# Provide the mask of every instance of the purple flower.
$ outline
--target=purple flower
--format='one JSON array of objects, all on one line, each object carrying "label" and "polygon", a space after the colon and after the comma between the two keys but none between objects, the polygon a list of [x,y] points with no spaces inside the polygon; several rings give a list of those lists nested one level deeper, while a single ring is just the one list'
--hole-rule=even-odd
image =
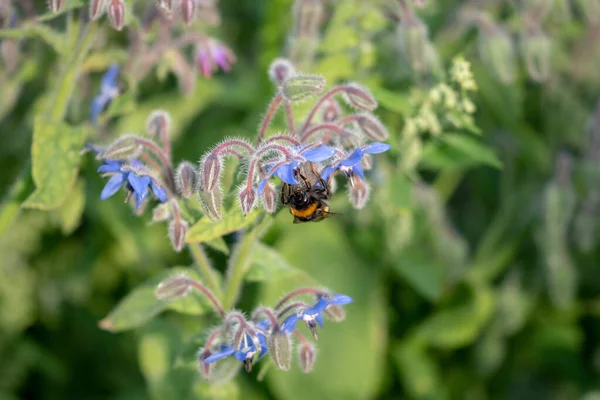
[{"label": "purple flower", "polygon": [[[155,196],[162,202],[167,201],[167,192],[161,187],[150,177],[145,175],[141,176],[136,175],[132,170],[124,169],[125,161],[105,160],[105,164],[97,170],[101,173],[113,174],[102,190],[100,198],[104,200],[114,195],[124,183],[129,192],[135,196],[137,209],[145,199],[149,193],[148,187],[150,187]],[[134,159],[130,161],[130,165],[134,167],[140,167],[144,165],[139,161]]]},{"label": "purple flower", "polygon": [[195,58],[197,66],[204,77],[211,77],[214,72],[220,69],[226,72],[229,72],[233,63],[235,63],[236,59],[231,50],[214,39],[210,39],[197,46]]},{"label": "purple flower", "polygon": [[330,296],[323,296],[310,308],[301,309],[295,314],[293,314],[286,318],[281,327],[281,331],[289,334],[293,333],[296,328],[296,324],[302,319],[311,330],[316,340],[317,337],[315,320],[322,328],[323,324],[323,313],[329,305],[343,305],[351,303],[354,300],[350,297],[342,294],[337,294]]},{"label": "purple flower", "polygon": [[385,152],[391,148],[389,144],[378,142],[371,142],[369,145],[358,147],[351,153],[348,156],[333,164],[324,168],[320,175],[326,182],[332,174],[339,170],[343,170],[348,175],[356,174],[364,181],[364,175],[361,160],[365,154],[377,154]]},{"label": "purple flower", "polygon": [[[261,195],[269,178],[274,175],[278,176],[283,182],[293,185],[299,183],[295,177],[295,172],[301,161],[297,160],[291,160],[289,161],[277,163],[271,166],[265,177],[261,181],[258,188],[258,195]],[[335,154],[336,150],[326,145],[322,145],[316,148],[309,146],[294,149],[299,152],[298,154],[300,159],[305,162],[321,162],[330,158]]]},{"label": "purple flower", "polygon": [[112,64],[103,76],[99,92],[92,102],[91,111],[91,119],[94,124],[96,124],[99,116],[108,106],[113,99],[117,97],[119,93],[118,84],[118,76],[120,68],[118,64]]},{"label": "purple flower", "polygon": [[221,345],[219,351],[211,354],[211,355],[202,361],[208,365],[220,359],[234,355],[237,360],[243,362],[247,370],[250,371],[255,356],[258,352],[259,355],[256,361],[261,360],[268,351],[265,334],[262,331],[268,330],[269,326],[268,320],[264,320],[256,324],[258,328],[257,333],[258,345],[248,333],[245,334],[243,339],[240,344],[240,348],[236,349],[232,346],[228,345]]}]

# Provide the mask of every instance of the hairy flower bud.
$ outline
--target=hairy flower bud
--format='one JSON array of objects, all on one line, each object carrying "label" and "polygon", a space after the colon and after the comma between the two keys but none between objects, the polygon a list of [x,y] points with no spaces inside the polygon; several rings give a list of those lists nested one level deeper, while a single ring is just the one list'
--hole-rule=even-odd
[{"label": "hairy flower bud", "polygon": [[108,6],[108,14],[109,20],[111,24],[115,29],[120,30],[122,29],[124,24],[125,18],[125,4],[123,0],[109,0],[110,2]]},{"label": "hairy flower bud", "polygon": [[495,28],[489,31],[481,31],[479,43],[479,52],[483,61],[490,70],[504,83],[510,83],[514,81],[517,72],[516,68],[515,53],[512,39],[507,32],[500,28]]},{"label": "hairy flower bud", "polygon": [[93,20],[97,19],[99,17],[104,13],[106,4],[106,0],[91,0],[90,3],[89,11],[90,19]]},{"label": "hairy flower bud", "polygon": [[340,322],[344,320],[346,316],[346,314],[345,310],[342,306],[333,304],[328,306],[327,307],[324,311],[325,315],[332,321],[336,322]]},{"label": "hairy flower bud", "polygon": [[154,292],[157,299],[162,300],[173,300],[188,294],[192,286],[192,282],[187,276],[183,275],[176,275],[166,279],[158,284]]},{"label": "hairy flower bud", "polygon": [[149,136],[154,137],[160,137],[164,135],[168,137],[170,131],[171,125],[171,118],[169,113],[163,110],[155,110],[151,112],[146,121],[146,130]]},{"label": "hairy flower bud", "polygon": [[328,123],[333,122],[339,119],[339,118],[342,113],[342,111],[338,103],[334,99],[329,99],[322,108],[322,117],[323,121]]},{"label": "hairy flower bud", "polygon": [[189,24],[193,18],[195,9],[195,4],[194,0],[181,0],[180,3],[180,8],[182,17],[185,22],[185,23]]},{"label": "hairy flower bud", "polygon": [[427,53],[427,48],[429,44],[429,36],[427,26],[421,21],[412,15],[410,18],[404,18],[398,26],[397,34],[402,52],[410,64],[412,69],[416,71],[421,71],[425,70],[428,64]]},{"label": "hairy flower bud", "polygon": [[316,354],[316,348],[311,344],[307,342],[303,342],[300,346],[298,355],[300,363],[301,368],[304,373],[310,373],[314,365]]},{"label": "hairy flower bud", "polygon": [[124,160],[138,157],[143,152],[143,146],[138,141],[138,136],[131,134],[127,134],[122,136],[109,145],[103,152],[99,153],[98,157],[113,160]]},{"label": "hairy flower bud", "polygon": [[253,187],[249,187],[245,185],[243,185],[239,193],[239,202],[240,208],[245,216],[252,211],[256,204],[256,192]]},{"label": "hairy flower bud", "polygon": [[169,15],[173,12],[174,6],[174,1],[176,0],[157,0],[157,8],[158,8],[166,14]]},{"label": "hairy flower bud", "polygon": [[171,243],[173,247],[176,252],[180,252],[183,248],[185,244],[185,239],[188,229],[187,223],[180,219],[175,218],[170,221],[169,226],[168,232]]},{"label": "hairy flower bud", "polygon": [[525,35],[521,42],[521,48],[529,76],[537,82],[542,82],[548,79],[550,75],[551,42],[547,36],[540,32],[532,35]]},{"label": "hairy flower bud", "polygon": [[275,366],[281,370],[286,371],[291,368],[292,352],[292,344],[290,335],[278,332],[274,332],[268,337],[267,346],[272,359]]},{"label": "hairy flower bud", "polygon": [[214,152],[210,152],[201,159],[199,167],[199,178],[200,190],[210,192],[218,189],[221,172],[223,168],[222,161],[218,155]]},{"label": "hairy flower bud", "polygon": [[220,189],[218,188],[211,191],[206,191],[202,190],[198,192],[199,199],[204,213],[206,215],[214,221],[222,219],[221,206],[221,202],[222,202]]},{"label": "hairy flower bud", "polygon": [[267,183],[262,194],[262,201],[263,207],[267,213],[274,213],[277,207],[277,194],[273,185],[267,182]]},{"label": "hairy flower bud", "polygon": [[197,182],[197,176],[196,171],[194,167],[191,163],[187,162],[183,162],[178,165],[176,176],[176,184],[178,192],[185,198],[190,198],[195,190]]},{"label": "hairy flower bud", "polygon": [[213,353],[208,349],[200,348],[197,354],[197,362],[198,370],[203,378],[206,380],[211,380],[213,368],[215,364],[213,363],[206,363],[203,361]]},{"label": "hairy flower bud", "polygon": [[376,141],[384,141],[388,139],[389,133],[387,129],[374,115],[365,113],[360,116],[357,122],[362,132],[368,137]]},{"label": "hairy flower bud", "polygon": [[295,74],[295,69],[292,63],[288,60],[284,58],[276,58],[271,64],[269,68],[268,74],[271,81],[277,85],[282,86],[286,80],[290,77]]},{"label": "hairy flower bud", "polygon": [[293,102],[302,100],[319,93],[322,92],[325,85],[325,79],[316,75],[300,74],[289,77],[284,83],[282,92],[284,97],[289,101]]},{"label": "hairy flower bud", "polygon": [[348,105],[356,109],[364,110],[369,111],[373,111],[378,105],[376,100],[369,90],[362,86],[355,83],[352,83],[344,86],[344,99]]},{"label": "hairy flower bud", "polygon": [[349,189],[349,195],[350,201],[352,205],[355,209],[362,209],[366,204],[368,200],[370,193],[370,187],[368,183],[355,175],[351,179],[352,184]]},{"label": "hairy flower bud", "polygon": [[167,202],[163,203],[161,203],[154,207],[153,210],[152,221],[155,222],[160,222],[169,220],[172,216],[171,209],[171,205]]},{"label": "hairy flower bud", "polygon": [[51,12],[57,12],[61,10],[64,5],[65,1],[66,0],[48,0],[48,6]]}]

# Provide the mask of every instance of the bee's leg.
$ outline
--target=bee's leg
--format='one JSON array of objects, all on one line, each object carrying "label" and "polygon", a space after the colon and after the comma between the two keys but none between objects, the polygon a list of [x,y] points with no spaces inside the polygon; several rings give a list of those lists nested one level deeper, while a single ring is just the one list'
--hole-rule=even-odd
[{"label": "bee's leg", "polygon": [[287,183],[283,183],[280,192],[280,201],[282,205],[286,205],[289,204],[290,191],[290,187]]},{"label": "bee's leg", "polygon": [[311,188],[311,186],[307,179],[303,174],[298,171],[298,175],[302,180],[306,186],[306,187],[309,191]]}]

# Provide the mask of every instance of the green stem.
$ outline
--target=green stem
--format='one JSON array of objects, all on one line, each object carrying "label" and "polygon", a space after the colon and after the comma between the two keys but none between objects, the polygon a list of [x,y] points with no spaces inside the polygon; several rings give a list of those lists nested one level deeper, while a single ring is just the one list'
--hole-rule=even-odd
[{"label": "green stem", "polygon": [[444,171],[440,173],[435,181],[434,186],[439,194],[441,201],[446,202],[450,198],[456,189],[463,177],[464,172],[460,170],[451,170],[449,171]]},{"label": "green stem", "polygon": [[257,239],[256,229],[251,232],[247,232],[233,253],[230,259],[228,268],[227,279],[225,285],[223,300],[223,305],[225,309],[231,309],[237,300],[243,280],[251,263],[251,254],[253,246]]},{"label": "green stem", "polygon": [[212,266],[202,246],[198,243],[188,243],[188,247],[192,255],[201,277],[206,283],[209,288],[214,292],[216,296],[220,298],[222,294],[222,290],[217,277],[218,273]]}]

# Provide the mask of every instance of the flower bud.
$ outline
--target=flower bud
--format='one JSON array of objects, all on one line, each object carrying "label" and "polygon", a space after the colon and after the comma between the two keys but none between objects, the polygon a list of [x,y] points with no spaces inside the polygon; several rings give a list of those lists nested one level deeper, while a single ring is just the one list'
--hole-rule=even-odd
[{"label": "flower bud", "polygon": [[174,8],[174,4],[173,4],[175,0],[157,0],[157,8],[158,8],[169,16],[172,13]]},{"label": "flower bud", "polygon": [[154,207],[153,212],[152,221],[155,222],[159,222],[166,221],[170,219],[172,215],[171,211],[171,207],[169,203],[165,202],[166,203],[161,203]]},{"label": "flower bud", "polygon": [[548,79],[550,75],[551,42],[543,33],[539,32],[538,34],[530,35],[525,35],[521,43],[521,48],[529,76],[537,82],[542,82]]},{"label": "flower bud", "polygon": [[311,344],[307,342],[303,342],[299,348],[299,355],[298,355],[300,363],[301,368],[304,373],[310,373],[314,365],[316,354],[316,348]]},{"label": "flower bud", "polygon": [[267,182],[267,183],[262,194],[262,201],[263,207],[267,213],[274,213],[277,207],[277,194],[273,185]]},{"label": "flower bud", "polygon": [[364,113],[360,116],[357,122],[362,132],[367,136],[372,139],[376,141],[384,141],[389,138],[389,133],[385,126],[373,115]]},{"label": "flower bud", "polygon": [[289,77],[284,83],[282,93],[287,100],[293,102],[302,100],[319,93],[322,91],[325,85],[325,79],[317,75],[299,74]]},{"label": "flower bud", "polygon": [[173,300],[183,296],[187,295],[192,286],[192,282],[187,276],[183,275],[175,275],[159,283],[156,288],[154,293],[157,299],[162,300]]},{"label": "flower bud", "polygon": [[509,83],[513,82],[516,76],[516,69],[515,54],[512,40],[509,34],[500,28],[495,28],[489,31],[484,31],[480,34],[479,47],[479,52],[482,59],[488,68],[490,68],[502,83]]},{"label": "flower bud", "polygon": [[339,119],[339,118],[342,113],[342,111],[339,105],[335,100],[329,99],[325,104],[322,109],[322,118],[323,122],[331,123]]},{"label": "flower bud", "polygon": [[108,14],[109,20],[111,24],[115,29],[120,30],[122,29],[124,24],[125,18],[125,5],[123,0],[110,0],[110,3],[108,7]]},{"label": "flower bud", "polygon": [[200,190],[209,192],[218,189],[219,182],[222,169],[222,162],[216,153],[210,152],[204,156],[200,162],[199,171],[199,176]]},{"label": "flower bud", "polygon": [[48,0],[48,6],[51,12],[58,12],[64,6],[65,0]]},{"label": "flower bud", "polygon": [[346,314],[345,309],[339,305],[331,304],[324,310],[325,315],[332,321],[336,322],[340,322],[344,320],[346,316]]},{"label": "flower bud", "polygon": [[368,183],[355,175],[351,179],[352,186],[349,189],[349,195],[350,201],[352,205],[355,209],[362,209],[366,204],[368,200],[370,193],[370,187]]},{"label": "flower bud", "polygon": [[92,20],[94,20],[101,16],[104,13],[106,4],[106,0],[91,0],[90,3],[89,13],[91,21]]},{"label": "flower bud", "polygon": [[281,370],[286,371],[291,368],[292,352],[292,344],[290,335],[278,332],[274,332],[267,338],[267,346],[272,359],[275,366]]},{"label": "flower bud", "polygon": [[429,36],[427,26],[417,18],[412,16],[402,20],[398,27],[397,33],[401,50],[404,55],[410,64],[412,69],[416,71],[422,71],[426,69],[428,64],[426,48],[429,43]]},{"label": "flower bud", "polygon": [[271,81],[277,85],[282,86],[286,80],[290,77],[295,74],[295,69],[292,63],[288,60],[284,58],[276,58],[271,64],[269,68],[268,74]]},{"label": "flower bud", "polygon": [[194,167],[191,163],[187,162],[183,162],[179,164],[176,174],[176,184],[178,192],[185,198],[190,198],[192,195],[195,189],[197,181],[197,176],[196,171]]},{"label": "flower bud", "polygon": [[188,24],[190,23],[194,16],[195,7],[195,3],[194,0],[181,0],[180,3],[180,8],[182,17],[185,23]]},{"label": "flower bud", "polygon": [[180,252],[183,248],[185,244],[185,239],[188,229],[187,223],[180,219],[174,219],[170,220],[168,232],[171,243],[173,247],[176,252]]},{"label": "flower bud", "polygon": [[355,83],[352,83],[344,86],[344,99],[348,105],[356,109],[364,110],[369,111],[373,111],[378,105],[376,100],[372,94],[364,87]]},{"label": "flower bud", "polygon": [[204,214],[214,221],[220,220],[222,218],[221,209],[221,193],[219,188],[211,191],[204,191],[202,190],[198,192],[199,198]]},{"label": "flower bud", "polygon": [[250,187],[243,185],[239,193],[239,202],[240,208],[245,215],[251,212],[255,206],[256,202],[256,193],[253,187]]},{"label": "flower bud", "polygon": [[155,110],[151,112],[146,121],[146,130],[149,136],[154,137],[160,137],[164,135],[168,137],[170,131],[171,125],[171,118],[169,113],[163,110]]},{"label": "flower bud", "polygon": [[210,380],[212,374],[213,368],[215,364],[213,363],[206,363],[203,361],[213,353],[208,349],[200,348],[197,354],[197,362],[198,370],[203,378],[206,380]]},{"label": "flower bud", "polygon": [[143,152],[143,146],[138,141],[138,137],[132,134],[126,134],[116,140],[106,148],[103,152],[98,154],[99,158],[114,160],[124,160],[138,157]]},{"label": "flower bud", "polygon": [[364,155],[361,160],[361,163],[363,167],[365,170],[369,170],[372,169],[373,161],[372,155],[370,154],[364,154]]}]

